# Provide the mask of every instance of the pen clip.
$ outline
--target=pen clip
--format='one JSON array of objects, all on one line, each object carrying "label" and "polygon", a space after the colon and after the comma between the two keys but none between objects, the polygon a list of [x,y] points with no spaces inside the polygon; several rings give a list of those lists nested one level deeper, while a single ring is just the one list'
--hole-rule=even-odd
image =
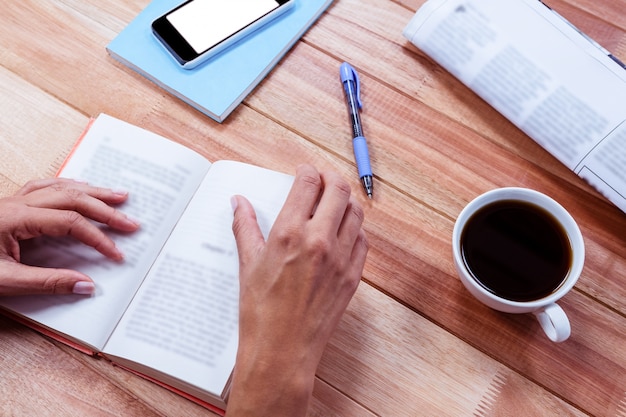
[{"label": "pen clip", "polygon": [[350,81],[354,82],[356,86],[356,101],[359,109],[362,109],[362,104],[360,92],[360,80],[358,75],[355,69],[351,65],[345,62],[340,65],[340,75],[342,83]]}]

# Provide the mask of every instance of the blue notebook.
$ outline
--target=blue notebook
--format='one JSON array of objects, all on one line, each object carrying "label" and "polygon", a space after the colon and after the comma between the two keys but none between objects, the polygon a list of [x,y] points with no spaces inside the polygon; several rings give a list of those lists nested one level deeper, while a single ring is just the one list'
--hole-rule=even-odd
[{"label": "blue notebook", "polygon": [[297,0],[293,8],[197,68],[190,70],[182,69],[167,52],[151,32],[151,24],[153,20],[183,2],[183,0],[153,0],[106,48],[111,56],[185,102],[219,122],[223,121],[246,97],[329,6],[333,0]]}]

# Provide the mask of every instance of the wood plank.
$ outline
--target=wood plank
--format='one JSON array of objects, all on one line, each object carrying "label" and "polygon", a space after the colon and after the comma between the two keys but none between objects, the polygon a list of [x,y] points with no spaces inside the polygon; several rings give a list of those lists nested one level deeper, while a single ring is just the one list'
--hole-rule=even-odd
[{"label": "wood plank", "polygon": [[73,356],[85,369],[89,369],[98,374],[100,378],[109,382],[139,403],[144,404],[155,414],[161,416],[181,416],[196,417],[219,416],[213,412],[166,389],[136,375],[118,367],[105,360],[100,360],[78,352],[68,347],[62,346],[55,342],[58,348]]},{"label": "wood plank", "polygon": [[[133,397],[140,398],[147,404],[162,404],[166,406],[157,406],[164,415],[174,415],[184,410],[184,415],[207,415],[206,410],[193,406],[195,410],[192,414],[187,401],[131,374],[113,367],[105,361],[95,361],[68,348],[60,347],[67,355],[74,356],[76,361],[82,362],[84,367],[92,369],[103,377],[128,391]],[[45,110],[43,114],[48,114],[57,123],[51,124],[31,112],[32,102],[21,105],[15,109],[15,113],[23,114],[24,124],[28,126],[51,126],[56,127],[57,124],[68,125],[70,133],[63,133],[65,145],[59,156],[55,156],[51,162],[46,161],[45,165],[53,165],[53,169],[45,171],[49,173],[55,171],[80,132],[84,127],[87,121],[87,117],[74,111],[73,117],[81,122],[72,126],[72,118],[64,116],[61,112],[65,109],[63,104],[29,84],[26,80],[17,79],[19,85],[14,84],[15,77],[7,77],[1,79],[6,81],[7,89],[19,98],[23,97],[25,92],[32,93],[35,97],[34,102],[49,101],[49,109]],[[365,415],[363,409],[323,382],[317,381],[314,400],[311,409],[310,415],[326,415],[330,414],[360,416]],[[160,117],[156,106],[151,108],[141,107],[142,99],[148,99],[156,88],[138,76],[134,77],[126,72],[125,68],[118,66],[122,78],[126,78],[128,82],[125,87],[136,91],[133,95],[134,100],[129,100],[126,108],[116,110],[127,118],[132,112],[126,111],[132,108],[141,108],[138,119],[147,118],[155,111],[157,121],[151,126],[157,130],[165,130],[164,134],[172,135],[171,120],[164,129],[158,129]],[[64,69],[60,69],[57,73],[48,74],[46,78],[38,78],[36,73],[25,72],[32,81],[55,95],[67,97],[67,93],[76,79],[63,74]],[[56,18],[61,21],[66,20],[72,21],[73,25],[83,25],[86,32],[91,23],[79,15],[74,16],[72,9],[66,10],[62,6],[58,9],[50,8],[45,20],[52,26],[57,25],[52,19]],[[181,120],[177,125],[174,119],[175,126],[185,126],[189,121],[189,108],[185,105],[181,105],[177,100],[165,98],[180,110],[176,113]],[[96,68],[111,65],[108,69],[115,68],[115,64],[106,57],[95,55],[89,64]],[[29,162],[29,158],[15,158],[16,166],[4,167],[3,172],[22,172],[22,165]],[[22,56],[17,53],[4,62],[8,67],[16,69],[24,64]],[[198,115],[195,127],[203,129],[195,135],[205,137],[206,133],[204,128],[207,123],[205,116]],[[205,154],[214,154],[213,145],[204,150],[202,145],[196,146],[183,139],[183,141]],[[89,88],[89,93],[102,98],[101,102],[108,102],[109,97],[95,88]],[[19,133],[20,125],[13,123],[9,123],[5,132]],[[137,94],[137,84],[146,86],[147,94]],[[41,175],[24,174],[17,182],[22,183],[27,179]],[[320,395],[324,400],[328,397],[335,398],[331,404],[327,404],[318,399]],[[61,42],[70,42],[71,33],[66,36],[63,32]],[[81,415],[96,415],[93,411],[78,410]],[[230,142],[238,138],[236,134],[232,134],[224,143]],[[285,136],[285,130],[279,128],[276,137]],[[76,97],[84,94],[84,90],[74,89]],[[22,17],[26,18],[29,7],[25,4]],[[223,156],[230,156],[234,158],[239,155],[227,151]],[[59,41],[57,37],[49,40],[50,46]],[[247,139],[253,145],[255,137],[249,134]],[[110,83],[115,84],[116,75],[109,78]],[[43,386],[44,391],[49,392],[54,387]],[[41,140],[41,135],[32,134],[32,138]],[[18,408],[29,410],[21,402]],[[246,131],[251,131],[252,126],[243,126]],[[261,152],[257,145],[249,148]],[[69,14],[64,15],[58,13],[62,9]],[[186,128],[187,131],[196,132],[193,128]],[[38,162],[32,165],[39,167],[42,163]],[[24,42],[29,42],[23,32]],[[42,42],[48,42],[47,38],[42,37]],[[18,135],[12,134],[11,137],[19,139]],[[19,52],[20,43],[14,49]],[[38,403],[34,409],[43,405]],[[221,130],[221,126],[216,126],[217,130]],[[291,140],[289,136],[284,140]],[[170,109],[163,112],[169,113]],[[33,143],[28,145],[33,148]],[[217,144],[221,148],[223,144]],[[30,380],[35,376],[31,375]]]},{"label": "wood plank", "polygon": [[[0,403],[0,414],[14,416],[66,416],[71,417],[124,415],[125,416],[161,416],[150,406],[110,382],[97,373],[83,366],[82,362],[58,348],[49,340],[6,318],[0,316],[0,349],[3,353],[0,357],[0,391],[3,399]],[[89,360],[100,362],[94,357]]]},{"label": "wood plank", "polygon": [[[521,186],[535,189],[556,197],[571,212],[583,229],[589,255],[585,273],[578,286],[624,314],[626,307],[622,302],[626,294],[626,258],[626,221],[622,213],[526,136],[510,140],[520,139],[520,150],[512,153],[466,128],[439,117],[437,113],[423,104],[397,93],[367,76],[362,76],[363,96],[366,107],[362,115],[377,183],[392,184],[415,198],[415,204],[422,204],[453,221],[465,204],[475,196],[489,189],[502,186]],[[288,125],[295,125],[302,111],[311,115],[306,122],[299,122],[300,133],[337,154],[348,163],[353,164],[346,110],[336,76],[337,61],[303,44],[296,55],[281,67],[282,72],[268,81],[268,88],[261,90],[248,100],[251,106]],[[546,167],[553,171],[548,173],[528,161],[532,149],[545,158]],[[377,191],[376,203],[366,203],[370,208],[384,210],[393,202]],[[310,80],[301,75],[305,67],[318,74]],[[587,191],[589,195],[581,199],[576,188]],[[606,256],[620,255],[610,263],[605,262]],[[310,95],[316,96],[316,106],[310,106]],[[277,99],[292,94],[290,101]],[[527,149],[528,157],[519,157]],[[483,166],[490,166],[484,173]],[[294,87],[293,79],[299,80]],[[609,248],[603,255],[603,248]]]},{"label": "wood plank", "polygon": [[107,38],[120,32],[151,2],[148,0],[108,1],[104,2],[73,0],[52,0],[57,7],[62,8],[71,14],[75,14],[80,20],[81,18],[87,19],[89,31],[92,32],[96,28],[102,26],[108,30],[103,33],[108,33]]},{"label": "wood plank", "polygon": [[[601,2],[590,0],[541,0],[547,5],[569,20],[581,29],[585,26],[582,22],[588,19],[591,19],[603,22],[603,24],[598,26],[604,26],[606,31],[607,26],[619,28],[624,32],[626,29],[626,15],[624,11],[626,8],[626,1],[622,0],[608,0]],[[399,3],[414,12],[425,3],[426,0],[400,0]],[[590,25],[585,28],[589,29]]]},{"label": "wood plank", "polygon": [[563,416],[585,415],[527,379],[459,339],[363,282],[325,352],[318,374],[322,378],[337,386],[341,386],[347,394],[378,415],[401,416],[433,415],[440,416],[477,416],[519,415],[520,405],[523,405],[524,415]]},{"label": "wood plank", "polygon": [[[462,338],[591,413],[604,413],[608,403],[613,406],[621,401],[625,372],[626,358],[623,354],[607,357],[607,353],[626,341],[620,329],[625,328],[624,307],[626,267],[624,239],[626,224],[623,213],[602,199],[573,174],[561,166],[548,167],[556,171],[550,173],[465,127],[452,123],[421,103],[396,92],[366,75],[362,78],[365,103],[370,103],[363,115],[378,186],[375,201],[367,206],[367,228],[371,242],[370,259],[376,259],[366,267],[365,278]],[[502,315],[484,308],[469,296],[458,281],[451,260],[450,236],[454,219],[464,204],[480,192],[503,185],[527,186],[557,197],[578,219],[588,244],[588,261],[577,291],[562,301],[572,320],[575,335],[564,345],[552,345],[540,331],[532,318]],[[298,122],[300,132],[345,159],[350,158],[349,132],[337,133],[346,130],[345,111],[340,89],[334,74],[338,61],[302,44],[293,58],[283,64],[279,73],[267,82],[272,88],[262,89],[248,101],[254,108],[287,125],[296,124],[297,115],[306,111],[310,122]],[[598,321],[609,323],[611,338],[602,342],[591,336]],[[602,303],[586,307],[590,296],[600,297]],[[579,355],[584,356],[593,366],[579,366]],[[599,384],[608,389],[600,393],[587,389]],[[287,96],[287,105],[281,104],[277,98]],[[310,106],[310,96],[316,97],[316,106]],[[603,264],[602,258],[611,258],[611,264]],[[388,191],[386,184],[398,187]],[[381,97],[385,98],[382,104],[375,101]],[[306,70],[316,75],[305,76]],[[552,363],[555,355],[560,361]],[[536,151],[546,153],[536,146]]]},{"label": "wood plank", "polygon": [[[320,22],[305,38],[319,49],[348,60],[364,73],[423,103],[526,159],[553,172],[560,177],[566,169],[518,129],[452,76],[425,56],[402,37],[401,32],[414,13],[394,4],[387,5],[388,13],[378,13],[374,11],[385,8],[386,0],[376,0],[360,14],[353,12],[357,9],[362,9],[355,0],[347,0],[336,4],[330,11],[329,17]],[[626,42],[626,31],[615,29],[610,37]],[[555,165],[554,171],[547,166]]]},{"label": "wood plank", "polygon": [[307,417],[326,417],[330,416],[345,417],[374,417],[376,415],[340,392],[334,387],[317,377],[315,383],[312,402],[309,408]]},{"label": "wood plank", "polygon": [[476,301],[462,286],[457,278],[450,260],[444,253],[450,253],[449,235],[440,231],[447,229],[450,234],[452,223],[445,227],[427,212],[397,196],[393,199],[396,205],[383,216],[374,211],[368,213],[368,232],[371,244],[370,258],[376,261],[367,263],[365,279],[472,345],[591,414],[602,415],[608,407],[620,403],[626,382],[626,354],[622,348],[626,342],[624,317],[578,291],[571,292],[560,303],[571,319],[573,330],[572,338],[561,344],[553,344],[542,333],[533,317],[526,315],[508,315],[493,311]]},{"label": "wood plank", "polygon": [[87,122],[87,118],[44,92],[33,87],[13,73],[0,66],[0,106],[3,116],[0,120],[0,128],[3,138],[0,142],[0,170],[8,183],[0,188],[0,197],[11,194],[28,181],[33,179],[53,176]]},{"label": "wood plank", "polygon": [[[608,25],[618,27],[626,31],[626,13],[623,12],[626,10],[626,1],[622,0],[607,0],[602,2],[601,4],[592,0],[568,0],[566,3],[572,6],[591,15],[596,16],[605,21]],[[567,15],[569,19],[576,20],[573,13],[570,14],[564,10],[568,7],[563,0],[551,0],[548,4],[556,9],[560,7],[563,9],[563,16]]]},{"label": "wood plank", "polygon": [[[12,39],[11,43],[6,45],[0,57],[0,64],[9,70],[18,74],[26,81],[67,103],[86,116],[95,116],[102,112],[132,120],[136,114],[145,115],[146,111],[161,104],[163,92],[150,83],[136,82],[131,87],[126,81],[118,84],[118,80],[145,81],[142,77],[116,66],[106,52],[105,46],[118,33],[98,23],[100,19],[104,21],[113,20],[105,15],[86,16],[59,1],[39,2],[31,0],[17,3],[8,9],[0,30],[0,39]],[[120,109],[120,103],[130,96],[134,97],[139,106],[124,106]],[[35,18],[40,23],[32,27],[21,23]]]},{"label": "wood plank", "polygon": [[[11,2],[0,26],[0,107],[7,116],[0,121],[5,138],[0,145],[0,194],[5,195],[30,178],[49,174],[90,117],[103,111],[182,142],[211,159],[233,158],[289,172],[302,161],[337,170],[349,180],[366,209],[366,227],[372,246],[364,275],[365,280],[323,357],[309,415],[469,415],[512,415],[530,403],[529,415],[626,415],[625,299],[626,286],[626,221],[620,212],[467,89],[404,41],[400,31],[422,1],[338,0],[224,125],[215,123],[109,58],[103,48],[148,1],[112,2],[61,0],[42,2]],[[562,303],[573,323],[573,338],[558,346],[547,341],[532,317],[505,315],[487,309],[469,296],[456,277],[450,256],[450,236],[454,218],[469,199],[483,191],[501,185],[525,185],[553,195],[570,210],[583,228],[588,256],[582,279]],[[141,379],[7,324],[0,325],[3,381],[0,387],[5,398],[18,398],[3,413],[40,416],[54,398],[63,398],[50,415],[69,415],[68,404],[77,404],[82,415],[201,415],[205,411]],[[356,179],[346,113],[337,73],[340,61],[349,60],[362,72],[365,107],[363,117],[376,177],[376,200],[367,202]],[[554,0],[568,18],[618,51],[625,51],[624,1]],[[122,405],[89,401],[101,389]],[[71,378],[74,372],[84,373],[80,393]],[[120,408],[132,398],[134,409]],[[47,150],[33,155],[32,148]]]}]

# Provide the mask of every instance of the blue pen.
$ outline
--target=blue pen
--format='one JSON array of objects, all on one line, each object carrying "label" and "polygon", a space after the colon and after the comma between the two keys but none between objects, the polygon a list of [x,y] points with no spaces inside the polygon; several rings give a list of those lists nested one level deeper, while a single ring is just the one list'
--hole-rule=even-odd
[{"label": "blue pen", "polygon": [[363,131],[359,113],[359,109],[363,108],[360,96],[360,81],[358,75],[352,66],[344,62],[340,67],[340,77],[343,85],[348,106],[353,133],[353,148],[359,175],[367,196],[371,199],[373,196],[373,177],[366,140],[363,135]]}]

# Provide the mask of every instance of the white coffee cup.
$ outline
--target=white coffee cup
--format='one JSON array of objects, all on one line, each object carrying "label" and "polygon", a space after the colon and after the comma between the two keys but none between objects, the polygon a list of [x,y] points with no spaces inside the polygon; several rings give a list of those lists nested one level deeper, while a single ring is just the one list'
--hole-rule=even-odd
[{"label": "white coffee cup", "polygon": [[[561,307],[555,303],[572,289],[582,272],[585,254],[583,237],[577,224],[570,214],[559,204],[551,198],[539,192],[524,188],[516,188],[511,187],[491,190],[477,197],[464,208],[459,215],[454,225],[452,241],[454,262],[462,283],[479,301],[496,310],[508,313],[533,313],[537,318],[546,335],[554,342],[562,342],[570,336],[571,330],[569,319]],[[558,286],[553,290],[534,299],[519,301],[500,296],[480,282],[471,270],[462,248],[462,239],[464,231],[472,227],[477,227],[474,215],[480,217],[485,210],[480,211],[487,206],[491,207],[498,202],[520,202],[543,209],[557,222],[569,241],[570,251],[569,266]],[[496,239],[484,238],[492,242]],[[496,232],[493,236],[499,236]],[[472,222],[468,225],[471,218]]]}]

